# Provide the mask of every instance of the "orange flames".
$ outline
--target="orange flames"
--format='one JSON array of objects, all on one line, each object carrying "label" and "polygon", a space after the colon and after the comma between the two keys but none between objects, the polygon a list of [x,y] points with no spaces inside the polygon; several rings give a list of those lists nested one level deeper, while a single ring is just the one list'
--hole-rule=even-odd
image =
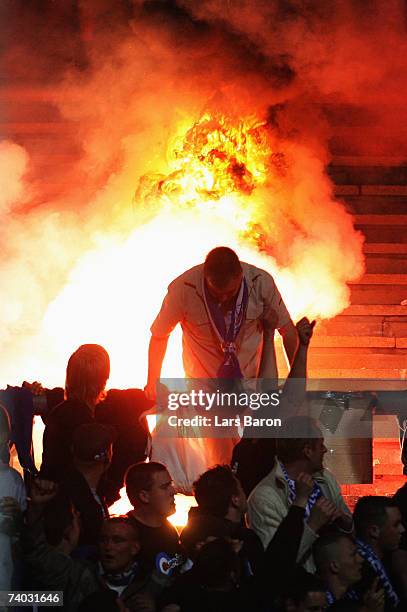
[{"label": "orange flames", "polygon": [[[112,368],[109,386],[143,387],[146,379],[149,327],[159,309],[168,283],[186,269],[202,262],[207,252],[217,245],[226,245],[236,250],[241,259],[268,270],[274,277],[293,317],[305,314],[311,317],[329,318],[341,311],[348,303],[347,281],[359,275],[362,269],[361,238],[353,228],[351,216],[332,198],[331,187],[322,162],[305,146],[277,140],[267,122],[251,117],[237,120],[207,113],[196,121],[189,119],[180,124],[170,140],[167,157],[154,162],[140,179],[134,200],[133,228],[126,236],[115,228],[115,220],[98,231],[94,249],[84,253],[72,270],[65,286],[48,306],[37,338],[40,349],[24,362],[26,376],[42,380],[46,384],[60,384],[69,354],[81,343],[96,342],[105,346],[110,353]],[[171,337],[162,373],[163,377],[183,377],[179,329]],[[119,504],[121,511],[129,507],[124,498]],[[342,256],[346,247],[348,255],[346,259]],[[121,212],[117,212],[119,227]]]}]

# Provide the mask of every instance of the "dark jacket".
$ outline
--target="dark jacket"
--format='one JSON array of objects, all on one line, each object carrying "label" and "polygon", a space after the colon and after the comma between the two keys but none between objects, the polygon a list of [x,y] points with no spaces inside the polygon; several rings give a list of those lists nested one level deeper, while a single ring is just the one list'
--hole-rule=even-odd
[{"label": "dark jacket", "polygon": [[72,453],[71,449],[73,432],[80,425],[93,422],[94,418],[91,409],[84,403],[72,400],[65,400],[54,408],[44,419],[46,425],[43,437],[43,448],[42,463],[40,473],[42,478],[58,482],[62,481],[66,475],[72,468]]},{"label": "dark jacket", "polygon": [[181,534],[181,541],[187,550],[190,556],[193,556],[193,549],[198,542],[203,542],[209,537],[225,537],[242,541],[243,544],[240,556],[243,563],[249,563],[251,572],[256,572],[263,560],[264,554],[264,550],[261,541],[255,532],[248,528],[240,524],[235,523],[227,519],[214,516],[203,513],[198,507],[192,507],[189,513],[188,522]]},{"label": "dark jacket", "polygon": [[[24,558],[28,568],[33,587],[37,589],[64,591],[64,610],[75,612],[82,601],[87,597],[98,591],[107,589],[100,575],[98,563],[74,559],[48,544],[45,535],[42,516],[38,515],[35,520],[28,525],[24,531],[22,542],[23,542]],[[126,588],[121,595],[122,600],[127,608],[132,612],[136,612],[142,609],[137,602],[137,594],[149,594],[154,598],[157,588],[151,576],[146,574],[139,574]]]},{"label": "dark jacket", "polygon": [[262,561],[258,565],[253,576],[243,576],[239,585],[227,592],[209,590],[202,588],[193,566],[190,571],[179,577],[172,586],[163,593],[160,603],[162,607],[171,603],[178,604],[183,612],[225,612],[229,610],[239,612],[250,610],[256,612],[272,611],[274,601],[289,590],[297,571],[304,572],[303,568],[297,568],[296,561],[304,527],[304,509],[292,505],[281,523],[263,555]]}]

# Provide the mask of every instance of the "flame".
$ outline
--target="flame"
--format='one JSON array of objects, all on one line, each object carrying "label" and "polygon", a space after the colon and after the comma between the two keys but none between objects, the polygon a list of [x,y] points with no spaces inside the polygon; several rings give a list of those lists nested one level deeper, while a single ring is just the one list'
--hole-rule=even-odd
[{"label": "flame", "polygon": [[[100,229],[95,239],[95,247],[84,254],[72,270],[65,286],[47,308],[37,340],[44,349],[31,354],[27,351],[24,361],[25,377],[42,380],[46,384],[60,384],[68,357],[81,343],[96,342],[105,346],[111,357],[110,387],[143,387],[146,381],[149,328],[160,307],[167,285],[185,270],[203,261],[208,251],[219,245],[226,245],[237,251],[241,259],[271,272],[294,319],[305,314],[310,317],[328,318],[335,315],[348,305],[349,293],[346,282],[359,276],[362,270],[361,237],[353,228],[351,216],[332,198],[331,187],[322,162],[303,146],[278,140],[266,122],[252,116],[238,119],[206,113],[196,121],[190,118],[181,122],[169,141],[166,159],[161,159],[139,179],[134,199],[133,226],[123,235],[120,215],[130,218],[114,208],[117,222]],[[162,372],[163,377],[175,378],[184,376],[181,359],[181,333],[178,327],[171,336]],[[123,496],[111,511],[122,512],[130,508]],[[188,506],[193,498],[187,498],[177,504]],[[312,216],[312,207],[317,207],[318,215]],[[176,517],[175,521],[179,526],[184,519]],[[348,258],[341,256],[346,247]]]},{"label": "flame", "polygon": [[[160,172],[151,171],[140,178],[135,198],[134,227],[125,239],[122,234],[106,228],[98,234],[96,247],[84,254],[72,271],[65,287],[48,306],[39,335],[43,346],[52,347],[53,354],[34,355],[26,367],[36,378],[45,372],[53,382],[60,381],[67,357],[80,343],[93,341],[103,344],[111,354],[112,368],[111,385],[126,386],[144,385],[146,377],[146,359],[150,325],[159,308],[169,282],[186,269],[202,262],[208,251],[219,244],[230,246],[239,253],[240,258],[267,270],[274,276],[293,318],[304,315],[323,318],[333,316],[347,305],[349,292],[345,281],[361,273],[356,261],[362,244],[353,228],[351,218],[330,196],[330,186],[325,178],[325,194],[319,183],[318,195],[326,200],[326,214],[320,213],[315,221],[299,202],[310,198],[314,188],[307,174],[323,173],[323,166],[299,147],[284,151],[273,146],[273,136],[267,124],[251,117],[237,121],[206,113],[197,122],[189,121],[179,126],[170,143],[166,161],[160,160]],[[163,371],[164,376],[183,376],[180,355],[180,331],[172,337]],[[279,241],[273,235],[277,230],[281,241],[291,242],[284,267],[272,256]],[[350,258],[338,265],[345,238],[349,243]],[[278,210],[290,196],[298,219],[294,220],[289,208]],[[306,177],[298,177],[298,164],[306,168]],[[151,217],[140,226],[146,211]]]},{"label": "flame", "polygon": [[[175,503],[176,509],[175,513],[167,518],[175,527],[180,528],[186,525],[188,520],[188,513],[191,507],[197,506],[197,502],[193,496],[187,496],[180,494],[175,494]],[[123,515],[130,511],[132,507],[127,497],[125,488],[120,489],[120,499],[115,502],[109,509],[110,516]]]}]

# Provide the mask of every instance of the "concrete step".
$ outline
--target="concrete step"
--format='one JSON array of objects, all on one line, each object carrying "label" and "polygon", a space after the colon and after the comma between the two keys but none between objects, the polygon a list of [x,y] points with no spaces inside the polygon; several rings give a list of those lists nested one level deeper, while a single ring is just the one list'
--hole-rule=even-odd
[{"label": "concrete step", "polygon": [[371,304],[354,304],[345,309],[341,314],[341,316],[386,316],[407,316],[407,305],[403,306],[399,305],[373,303]]},{"label": "concrete step", "polygon": [[349,288],[351,289],[350,297],[352,305],[376,305],[378,304],[399,305],[407,299],[407,286],[404,282],[399,285],[395,280],[393,285],[390,280],[386,283],[379,284],[375,283],[360,283],[357,285],[353,285]]},{"label": "concrete step", "polygon": [[[337,367],[325,368],[315,368],[310,366],[308,370],[308,377],[315,380],[322,379],[366,379],[403,380],[407,378],[407,367],[401,368],[395,368],[385,367],[386,364],[383,364],[384,367],[372,368],[352,368],[345,359],[346,367],[340,367],[337,362]],[[279,365],[279,372],[283,378],[289,372]],[[342,362],[345,360],[336,360]]]},{"label": "concrete step", "polygon": [[391,195],[385,196],[364,196],[360,195],[354,196],[350,195],[342,198],[348,210],[354,214],[407,214],[407,196],[395,196]]},{"label": "concrete step", "polygon": [[357,352],[357,349],[328,349],[322,354],[321,349],[311,349],[309,356],[309,370],[329,370],[338,368],[341,364],[346,365],[346,369],[359,370],[395,369],[407,371],[407,351],[400,353],[387,353],[383,354],[378,352]]},{"label": "concrete step", "polygon": [[355,285],[407,285],[407,274],[387,274],[364,274],[361,278],[356,281],[353,281],[348,284]]},{"label": "concrete step", "polygon": [[393,255],[407,256],[407,243],[403,244],[393,243],[365,243],[363,247],[363,252],[366,254],[380,254],[392,256]]},{"label": "concrete step", "polygon": [[317,334],[312,338],[311,351],[320,348],[368,348],[372,349],[377,348],[395,349],[397,340],[407,341],[407,338],[400,339],[393,337],[374,336],[350,335],[319,335]]},{"label": "concrete step", "polygon": [[336,185],[391,185],[400,185],[407,184],[407,165],[393,166],[362,166],[334,165],[330,164],[327,169],[329,175]]},{"label": "concrete step", "polygon": [[375,225],[357,225],[356,223],[355,227],[362,232],[365,237],[366,243],[386,243],[390,244],[394,243],[399,244],[407,244],[407,232],[405,226],[399,226],[395,225],[391,226],[381,225],[383,226]]},{"label": "concrete step", "polygon": [[401,196],[407,196],[407,185],[401,185],[347,185],[334,185],[334,192],[337,197],[341,197],[341,199],[349,199],[349,197],[354,196],[360,197],[361,196],[394,196],[392,197]]},{"label": "concrete step", "polygon": [[406,316],[400,317],[392,317],[368,315],[364,316],[346,316],[340,315],[329,321],[320,321],[315,328],[312,346],[315,346],[318,336],[346,336],[394,338],[396,343],[398,338],[407,338],[407,320]]},{"label": "concrete step", "polygon": [[401,226],[399,225],[407,226],[407,214],[402,214],[398,215],[394,214],[362,214],[358,215],[355,215],[355,225],[362,226],[362,227],[369,226]]},{"label": "concrete step", "polygon": [[[407,251],[406,253],[386,254],[379,256],[375,254],[368,254],[367,252],[365,262],[367,274],[407,274]],[[405,246],[407,247],[407,242]]]}]

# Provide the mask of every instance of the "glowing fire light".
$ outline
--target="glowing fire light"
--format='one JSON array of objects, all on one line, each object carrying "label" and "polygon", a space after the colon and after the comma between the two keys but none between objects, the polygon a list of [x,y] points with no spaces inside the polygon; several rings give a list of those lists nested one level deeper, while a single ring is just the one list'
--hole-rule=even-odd
[{"label": "glowing fire light", "polygon": [[[31,355],[28,351],[21,364],[26,378],[39,379],[47,385],[60,383],[69,354],[81,343],[96,342],[105,346],[111,357],[112,370],[109,387],[144,387],[147,371],[147,353],[150,325],[160,307],[168,282],[187,269],[203,261],[207,252],[217,245],[227,245],[237,251],[241,259],[268,270],[273,276],[294,319],[305,314],[312,318],[330,318],[348,305],[349,293],[346,282],[357,278],[362,272],[362,239],[353,228],[351,216],[332,198],[330,181],[326,178],[324,164],[302,145],[278,142],[266,122],[252,117],[237,120],[207,113],[196,121],[184,121],[170,141],[166,160],[161,160],[140,178],[134,200],[134,227],[125,235],[114,226],[102,228],[95,239],[95,248],[85,253],[71,273],[68,282],[48,307],[37,339],[37,345],[46,348]],[[171,336],[162,373],[163,377],[182,377],[180,330]],[[272,256],[280,243],[284,243],[284,265]]]}]

